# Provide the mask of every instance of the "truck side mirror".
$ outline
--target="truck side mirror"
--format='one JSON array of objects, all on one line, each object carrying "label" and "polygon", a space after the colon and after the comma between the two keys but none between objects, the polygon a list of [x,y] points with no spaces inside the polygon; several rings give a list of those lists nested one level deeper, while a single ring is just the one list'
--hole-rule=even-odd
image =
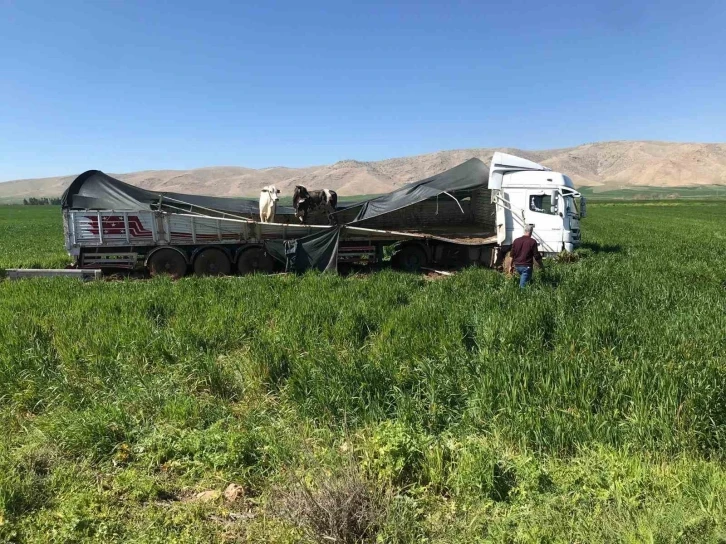
[{"label": "truck side mirror", "polygon": [[557,190],[552,190],[551,193],[550,197],[551,209],[551,213],[556,214],[558,211],[558,201],[559,203],[558,196],[559,194]]},{"label": "truck side mirror", "polygon": [[580,217],[583,218],[586,216],[586,199],[583,195],[580,198]]}]

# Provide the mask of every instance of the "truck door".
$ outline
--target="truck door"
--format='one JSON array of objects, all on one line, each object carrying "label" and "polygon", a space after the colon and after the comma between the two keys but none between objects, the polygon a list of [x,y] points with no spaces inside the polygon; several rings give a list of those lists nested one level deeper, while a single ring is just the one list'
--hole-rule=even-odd
[{"label": "truck door", "polygon": [[563,219],[560,213],[562,204],[559,196],[547,191],[536,190],[527,192],[527,207],[525,211],[526,223],[534,225],[534,236],[540,245],[540,251],[548,253],[559,253],[562,248]]}]

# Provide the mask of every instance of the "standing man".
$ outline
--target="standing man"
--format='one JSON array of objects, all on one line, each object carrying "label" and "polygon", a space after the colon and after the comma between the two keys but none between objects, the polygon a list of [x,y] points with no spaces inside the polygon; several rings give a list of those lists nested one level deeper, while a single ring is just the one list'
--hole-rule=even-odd
[{"label": "standing man", "polygon": [[524,227],[524,235],[518,238],[513,242],[510,255],[512,259],[509,272],[513,273],[515,269],[520,275],[520,288],[524,288],[531,279],[533,274],[533,266],[535,259],[540,267],[543,267],[542,257],[538,250],[538,242],[532,238],[533,226],[529,224]]}]

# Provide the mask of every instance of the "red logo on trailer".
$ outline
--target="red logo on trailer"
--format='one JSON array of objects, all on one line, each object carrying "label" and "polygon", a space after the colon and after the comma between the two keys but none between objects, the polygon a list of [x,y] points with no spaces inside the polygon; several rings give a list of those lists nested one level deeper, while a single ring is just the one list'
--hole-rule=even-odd
[{"label": "red logo on trailer", "polygon": [[[103,235],[114,236],[125,236],[124,216],[111,216],[102,216],[102,223]],[[134,238],[152,238],[154,233],[144,227],[139,217],[135,216],[128,216],[129,237]],[[86,216],[90,223],[89,232],[94,235],[98,235],[99,231],[98,216]]]}]

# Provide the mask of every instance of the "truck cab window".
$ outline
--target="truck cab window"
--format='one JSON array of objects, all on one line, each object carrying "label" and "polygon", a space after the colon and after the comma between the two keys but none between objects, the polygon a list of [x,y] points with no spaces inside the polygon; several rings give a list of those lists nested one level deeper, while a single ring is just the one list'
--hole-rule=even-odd
[{"label": "truck cab window", "polygon": [[529,200],[529,207],[531,211],[553,215],[557,214],[554,210],[550,194],[539,194],[537,195],[530,195]]}]

